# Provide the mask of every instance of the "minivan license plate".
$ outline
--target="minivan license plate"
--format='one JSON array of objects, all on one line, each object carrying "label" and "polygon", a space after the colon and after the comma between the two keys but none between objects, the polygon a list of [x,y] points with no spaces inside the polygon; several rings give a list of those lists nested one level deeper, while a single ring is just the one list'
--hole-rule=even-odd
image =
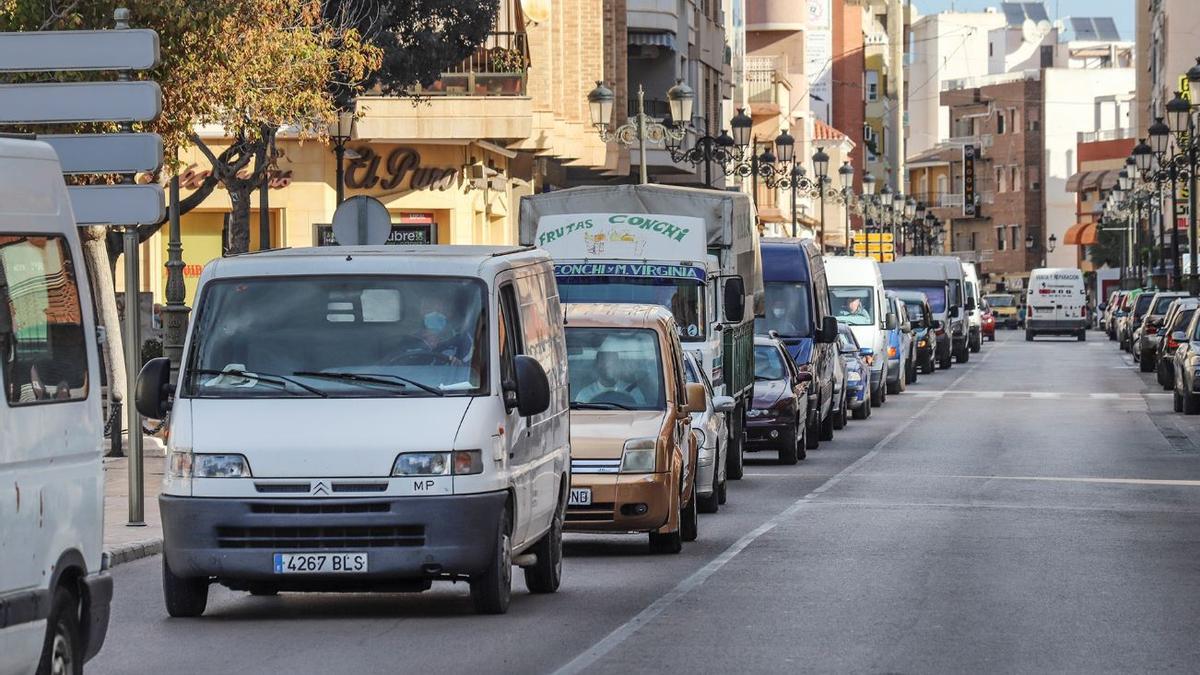
[{"label": "minivan license plate", "polygon": [[368,572],[368,553],[274,553],[274,573],[279,574],[304,574],[359,573]]},{"label": "minivan license plate", "polygon": [[568,506],[588,506],[592,504],[592,495],[591,488],[570,488]]}]

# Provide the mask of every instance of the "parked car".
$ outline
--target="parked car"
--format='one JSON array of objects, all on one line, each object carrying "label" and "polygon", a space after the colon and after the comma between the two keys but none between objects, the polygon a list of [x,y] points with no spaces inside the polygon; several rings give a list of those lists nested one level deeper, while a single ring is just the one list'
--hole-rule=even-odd
[{"label": "parked car", "polygon": [[[151,360],[139,376],[136,400],[140,413],[158,420],[170,413],[170,433],[160,506],[164,538],[162,564],[164,600],[170,616],[198,616],[204,612],[211,582],[255,594],[285,591],[358,592],[383,586],[421,592],[436,580],[467,579],[476,612],[504,613],[509,605],[513,561],[524,566],[526,586],[534,593],[553,593],[560,584],[562,532],[570,485],[571,451],[566,348],[551,259],[542,251],[517,247],[381,246],[290,249],[213,260],[203,271],[173,404],[169,400],[170,362]],[[622,412],[623,431],[634,415]]]},{"label": "parked car", "polygon": [[985,304],[983,307],[981,317],[981,336],[988,341],[995,341],[996,320],[995,315],[991,307]]},{"label": "parked car", "polygon": [[1134,289],[1127,297],[1125,314],[1118,320],[1118,341],[1121,349],[1128,352],[1132,351],[1133,333],[1140,323],[1142,317],[1148,309],[1152,298],[1152,291],[1145,289]]},{"label": "parked car", "polygon": [[1161,291],[1154,294],[1147,311],[1142,319],[1138,339],[1135,343],[1135,360],[1139,361],[1140,372],[1152,372],[1156,371],[1157,361],[1156,355],[1158,344],[1158,334],[1163,325],[1163,321],[1172,303],[1179,298],[1187,297],[1187,293],[1175,291]]},{"label": "parked car", "polygon": [[1171,390],[1174,385],[1174,375],[1173,362],[1174,354],[1181,341],[1178,333],[1185,330],[1200,303],[1200,299],[1191,297],[1175,299],[1164,320],[1163,327],[1159,332],[1159,342],[1154,361],[1157,381],[1164,389]]},{"label": "parked car", "polygon": [[909,320],[913,328],[913,340],[915,347],[916,370],[924,374],[932,374],[936,367],[936,356],[937,330],[942,329],[942,324],[934,316],[926,295],[922,291],[902,290],[895,291],[905,305]]},{"label": "parked car", "polygon": [[1103,313],[1101,317],[1100,327],[1106,334],[1111,342],[1117,340],[1116,331],[1116,320],[1121,312],[1121,305],[1126,292],[1117,290],[1110,293],[1108,301],[1102,307]]},{"label": "parked car", "polygon": [[887,353],[888,359],[888,376],[887,385],[889,394],[898,394],[904,391],[908,384],[916,381],[916,363],[915,346],[912,335],[912,327],[909,322],[905,305],[894,291],[885,291],[888,313],[896,315],[896,327],[887,331],[888,339]]},{"label": "parked car", "polygon": [[707,408],[703,384],[687,384],[677,326],[671,311],[658,305],[607,304],[567,304],[565,313],[567,358],[571,403],[571,496],[567,512],[568,531],[647,532],[651,553],[678,554],[684,541],[694,541],[698,534],[696,478],[699,452],[690,416]]},{"label": "parked car", "polygon": [[805,439],[808,392],[807,387],[812,375],[798,369],[780,341],[769,336],[755,336],[754,348],[755,385],[752,406],[748,412],[746,446],[748,450],[775,450],[781,464],[793,465],[806,457]]},{"label": "parked car", "polygon": [[1185,327],[1173,334],[1178,345],[1173,356],[1173,401],[1174,411],[1192,415],[1200,413],[1200,378],[1197,373],[1200,368],[1200,312],[1194,312],[1190,321]]},{"label": "parked car", "polygon": [[1082,341],[1086,340],[1087,320],[1086,293],[1082,271],[1077,268],[1039,268],[1031,271],[1028,281],[1026,299],[1025,340],[1032,341],[1037,335],[1071,335]]},{"label": "parked car", "polygon": [[836,402],[835,371],[840,365],[836,347],[837,321],[831,314],[825,261],[814,240],[768,238],[761,241],[761,248],[766,314],[755,321],[756,331],[761,334],[773,333],[783,344],[799,370],[809,373],[805,439],[807,449],[816,449],[821,441],[833,439]]},{"label": "parked car", "polygon": [[879,264],[874,259],[843,256],[826,256],[825,260],[829,286],[829,297],[831,309],[837,320],[850,326],[861,345],[871,348],[873,353],[879,356],[871,365],[871,393],[873,406],[880,406],[886,401],[888,372],[887,363],[887,332],[898,325],[894,314],[888,311]]},{"label": "parked car", "polygon": [[847,404],[855,419],[865,419],[870,416],[871,408],[869,389],[870,366],[867,358],[871,356],[870,348],[861,348],[849,327],[843,324],[839,330],[839,353],[845,364]]},{"label": "parked car", "polygon": [[1016,296],[1006,293],[993,293],[985,295],[983,299],[991,309],[998,325],[1002,325],[1008,329],[1017,329],[1020,323],[1018,300]]},{"label": "parked car", "polygon": [[726,430],[726,415],[734,409],[736,403],[732,397],[714,394],[713,386],[694,356],[688,351],[685,355],[685,375],[689,384],[702,384],[705,391],[705,410],[692,412],[692,430],[699,447],[696,477],[699,512],[716,513],[727,500],[726,456],[728,449],[728,440]]},{"label": "parked car", "polygon": [[981,351],[982,341],[982,300],[978,277],[975,264],[967,262],[960,262],[963,274],[963,293],[969,307],[967,311],[968,327],[968,349],[975,354]]},{"label": "parked car", "polygon": [[60,164],[54,150],[43,142],[0,138],[0,394],[5,400],[0,405],[0,673],[77,673],[104,645],[114,584],[102,565],[104,486],[101,451],[103,428],[101,373],[91,287]]},{"label": "parked car", "polygon": [[[940,258],[920,257],[904,257],[897,261],[880,265],[886,286],[890,290],[918,291],[924,293],[933,312],[933,318],[941,323],[941,327],[935,330],[935,357],[941,369],[950,369],[956,355],[970,352],[966,347],[963,310],[955,300],[951,281],[948,277],[947,268]],[[961,289],[961,284],[956,282],[955,288]]]}]

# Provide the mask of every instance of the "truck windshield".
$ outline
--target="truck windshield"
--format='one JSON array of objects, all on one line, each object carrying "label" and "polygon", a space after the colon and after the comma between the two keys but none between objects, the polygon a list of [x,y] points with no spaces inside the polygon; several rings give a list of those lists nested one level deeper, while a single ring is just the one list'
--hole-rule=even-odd
[{"label": "truck windshield", "polygon": [[812,332],[809,289],[807,283],[787,281],[785,282],[767,282],[765,285],[766,317],[756,319],[756,332],[762,334],[772,330],[784,337],[811,337]]},{"label": "truck windshield", "polygon": [[626,277],[593,277],[561,276],[557,278],[561,301],[571,303],[589,303],[652,304],[666,307],[673,313],[681,341],[703,341],[705,337],[705,286],[695,280],[681,279]]},{"label": "truck windshield", "polygon": [[1003,294],[1001,295],[989,295],[985,296],[985,299],[991,307],[995,308],[1002,307],[1012,307],[1015,303],[1014,296]]},{"label": "truck windshield", "polygon": [[962,282],[955,279],[948,280],[950,292],[949,293],[949,300],[952,305],[959,305],[963,304],[962,299]]},{"label": "truck windshield", "polygon": [[202,398],[364,397],[481,395],[488,391],[488,351],[485,288],[477,279],[442,277],[325,276],[248,278],[213,282],[204,291],[197,314],[183,396]]},{"label": "truck windshield", "polygon": [[829,292],[831,308],[838,321],[851,325],[870,325],[874,322],[873,289],[869,287],[831,286]]},{"label": "truck windshield", "polygon": [[660,356],[658,334],[649,329],[573,328],[567,327],[566,334],[571,407],[576,409],[665,410],[662,361]]}]

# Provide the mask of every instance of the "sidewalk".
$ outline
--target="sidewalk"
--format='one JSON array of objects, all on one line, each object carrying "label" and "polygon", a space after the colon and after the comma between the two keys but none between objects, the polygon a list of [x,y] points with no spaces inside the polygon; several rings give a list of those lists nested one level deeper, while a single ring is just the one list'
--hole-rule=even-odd
[{"label": "sidewalk", "polygon": [[103,463],[105,486],[104,513],[104,550],[109,567],[160,553],[162,544],[162,532],[158,501],[164,468],[164,455],[162,443],[156,438],[146,437],[144,441],[143,477],[144,489],[144,526],[132,527],[128,525],[129,484],[128,479],[128,458],[104,458]]}]

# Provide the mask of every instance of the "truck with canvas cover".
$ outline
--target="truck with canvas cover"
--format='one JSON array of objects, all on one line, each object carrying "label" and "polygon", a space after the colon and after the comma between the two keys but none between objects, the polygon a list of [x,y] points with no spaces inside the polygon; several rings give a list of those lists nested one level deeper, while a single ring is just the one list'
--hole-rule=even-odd
[{"label": "truck with canvas cover", "polygon": [[753,207],[748,194],[656,185],[580,186],[523,198],[520,207],[520,244],[542,247],[552,255],[560,294],[564,302],[658,304],[672,311],[683,347],[692,353],[708,373],[717,394],[733,397],[736,405],[729,415],[728,477],[741,478],[744,417],[753,388],[753,337],[755,316],[763,314],[762,265]]}]

